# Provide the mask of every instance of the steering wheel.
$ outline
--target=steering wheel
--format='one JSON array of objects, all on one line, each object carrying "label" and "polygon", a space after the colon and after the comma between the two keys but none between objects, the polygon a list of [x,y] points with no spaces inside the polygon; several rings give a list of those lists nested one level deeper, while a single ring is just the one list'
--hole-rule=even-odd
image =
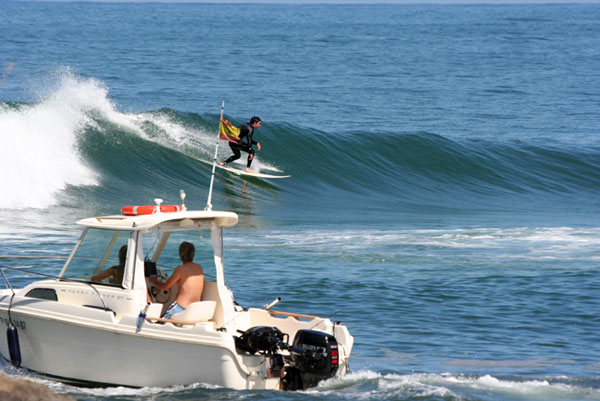
[{"label": "steering wheel", "polygon": [[[146,279],[148,290],[150,295],[154,302],[161,303],[165,303],[170,299],[172,287],[168,290],[163,290],[158,287],[151,282],[149,278]],[[163,283],[167,281],[167,276],[163,272],[159,272],[159,275],[155,277],[157,277],[157,281]]]}]

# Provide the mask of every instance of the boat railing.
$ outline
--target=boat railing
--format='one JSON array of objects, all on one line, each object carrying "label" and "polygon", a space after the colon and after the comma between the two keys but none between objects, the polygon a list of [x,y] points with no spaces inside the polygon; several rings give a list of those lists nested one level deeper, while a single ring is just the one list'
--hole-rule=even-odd
[{"label": "boat railing", "polygon": [[4,272],[6,270],[21,272],[37,276],[53,279],[60,281],[77,283],[81,284],[85,284],[92,288],[97,295],[100,300],[102,304],[102,308],[106,311],[112,311],[107,306],[97,288],[90,282],[70,279],[62,277],[36,272],[21,268],[16,268],[5,266],[0,265],[0,272],[7,286],[11,291],[14,297],[15,293],[13,288]]}]

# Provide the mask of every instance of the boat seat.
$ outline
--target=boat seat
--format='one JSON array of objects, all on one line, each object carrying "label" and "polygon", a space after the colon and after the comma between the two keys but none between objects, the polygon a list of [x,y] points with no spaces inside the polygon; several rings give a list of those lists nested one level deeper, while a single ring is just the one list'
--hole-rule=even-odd
[{"label": "boat seat", "polygon": [[163,306],[161,303],[154,303],[150,304],[145,314],[149,317],[160,317],[161,315],[162,310]]},{"label": "boat seat", "polygon": [[184,311],[173,315],[171,317],[172,320],[184,321],[189,323],[204,322],[208,321],[213,318],[215,312],[216,306],[216,301],[201,301],[191,303]]}]

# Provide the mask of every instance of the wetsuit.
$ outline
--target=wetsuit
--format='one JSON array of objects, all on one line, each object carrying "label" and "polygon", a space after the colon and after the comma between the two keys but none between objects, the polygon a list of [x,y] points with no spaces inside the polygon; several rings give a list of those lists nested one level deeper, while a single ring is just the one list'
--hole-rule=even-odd
[{"label": "wetsuit", "polygon": [[229,142],[229,145],[234,154],[223,162],[227,164],[240,158],[241,156],[240,150],[249,153],[248,157],[247,166],[249,168],[251,164],[254,157],[254,151],[252,146],[258,143],[252,139],[254,133],[254,129],[250,123],[240,125],[240,135],[239,133],[240,143],[233,142]]}]

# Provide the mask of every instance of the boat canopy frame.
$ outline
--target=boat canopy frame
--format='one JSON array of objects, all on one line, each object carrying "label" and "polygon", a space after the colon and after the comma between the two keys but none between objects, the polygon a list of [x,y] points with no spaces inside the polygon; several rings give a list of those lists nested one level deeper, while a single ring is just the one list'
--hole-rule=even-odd
[{"label": "boat canopy frame", "polygon": [[[103,254],[96,270],[102,268],[121,233],[129,232],[127,243],[128,248],[122,288],[133,291],[134,296],[141,309],[146,303],[147,285],[145,277],[144,264],[146,257],[150,256],[150,260],[156,262],[163,250],[169,238],[171,233],[185,231],[192,232],[209,231],[213,252],[217,286],[220,302],[223,307],[223,314],[222,319],[225,326],[233,322],[235,314],[233,296],[225,283],[223,236],[222,228],[236,225],[238,220],[238,214],[231,212],[208,211],[188,211],[136,216],[114,216],[96,217],[79,220],[76,224],[84,226],[83,231],[66,261],[58,277],[63,277],[90,229],[108,230],[114,232]],[[143,234],[156,233],[162,234],[152,256],[144,255],[142,243]]]}]

